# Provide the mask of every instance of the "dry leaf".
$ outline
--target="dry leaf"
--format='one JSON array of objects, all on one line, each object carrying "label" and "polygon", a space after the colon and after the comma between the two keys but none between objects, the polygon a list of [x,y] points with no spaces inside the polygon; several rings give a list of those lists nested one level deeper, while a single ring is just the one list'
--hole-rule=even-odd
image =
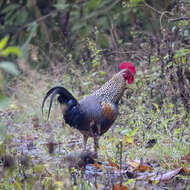
[{"label": "dry leaf", "polygon": [[129,165],[130,165],[135,168],[134,169],[133,171],[138,171],[142,172],[151,171],[153,170],[153,168],[140,162],[132,160],[129,160]]},{"label": "dry leaf", "polygon": [[137,168],[136,167],[134,171],[138,171],[142,172],[151,171],[153,170],[153,168],[147,165],[140,164]]},{"label": "dry leaf", "polygon": [[103,165],[96,163],[95,163],[92,165],[98,169],[103,169]]},{"label": "dry leaf", "polygon": [[129,189],[125,186],[122,186],[120,189],[120,184],[116,184],[114,187],[114,190],[127,190]]},{"label": "dry leaf", "polygon": [[39,124],[35,123],[33,125],[34,129],[38,130],[37,129],[41,126]]},{"label": "dry leaf", "polygon": [[118,164],[115,163],[110,160],[108,160],[110,166],[115,167],[113,168],[119,169],[120,168]]},{"label": "dry leaf", "polygon": [[187,173],[188,174],[190,174],[190,168],[183,167],[183,171]]},{"label": "dry leaf", "polygon": [[135,168],[137,168],[138,167],[140,162],[135,161],[130,159],[128,163],[129,165]]},{"label": "dry leaf", "polygon": [[36,130],[40,127],[39,122],[39,118],[38,117],[34,117],[32,120],[33,124],[33,126]]},{"label": "dry leaf", "polygon": [[130,144],[132,144],[134,141],[133,137],[131,137],[125,136],[124,139],[124,143],[125,145]]},{"label": "dry leaf", "polygon": [[185,161],[190,162],[190,153],[189,153],[183,157],[182,156],[182,160],[187,160]]}]

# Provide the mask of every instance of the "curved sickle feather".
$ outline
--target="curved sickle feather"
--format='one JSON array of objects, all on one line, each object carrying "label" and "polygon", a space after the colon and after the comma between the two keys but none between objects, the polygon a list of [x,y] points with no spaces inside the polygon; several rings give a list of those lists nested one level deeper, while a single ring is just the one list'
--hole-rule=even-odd
[{"label": "curved sickle feather", "polygon": [[46,95],[43,100],[42,105],[42,113],[43,115],[43,110],[46,99],[51,95],[50,103],[48,113],[48,120],[49,118],[49,117],[53,101],[56,95],[59,94],[61,98],[65,100],[65,103],[71,99],[75,101],[77,105],[77,101],[69,91],[62,87],[58,86],[56,87],[55,87],[49,90],[46,94]]},{"label": "curved sickle feather", "polygon": [[50,96],[57,87],[55,87],[51,89],[46,93],[46,95],[43,100],[42,105],[42,116],[43,114],[43,110],[46,99]]},{"label": "curved sickle feather", "polygon": [[58,89],[55,89],[53,92],[53,93],[51,97],[49,106],[48,115],[48,120],[49,118],[49,117],[52,105],[54,97],[58,94],[59,94]]}]

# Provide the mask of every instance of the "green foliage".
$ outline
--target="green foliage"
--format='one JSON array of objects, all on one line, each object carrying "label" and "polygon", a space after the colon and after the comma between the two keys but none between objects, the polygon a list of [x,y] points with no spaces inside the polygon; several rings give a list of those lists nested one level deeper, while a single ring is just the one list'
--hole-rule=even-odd
[{"label": "green foliage", "polygon": [[28,35],[26,41],[25,41],[23,45],[22,43],[21,49],[22,55],[23,53],[23,58],[26,60],[30,59],[29,58],[29,46],[31,42],[32,38],[34,38],[36,36],[37,30],[37,26],[38,26],[36,22],[33,22],[27,29]]},{"label": "green foliage", "polygon": [[15,46],[10,46],[6,48],[4,47],[6,46],[9,39],[9,36],[5,36],[0,42],[0,56],[6,57],[10,55],[11,54],[18,55],[16,56],[21,56],[21,52],[19,48]]},{"label": "green foliage", "polygon": [[177,59],[181,58],[190,54],[190,50],[185,48],[180,48],[180,49],[176,51],[174,58],[177,60]]},{"label": "green foliage", "polygon": [[19,73],[17,68],[14,63],[6,61],[2,61],[1,63],[0,61],[0,69],[2,69],[7,72],[14,75],[18,75],[18,73]]},{"label": "green foliage", "polygon": [[132,7],[136,6],[140,3],[144,2],[144,0],[130,0],[130,4]]},{"label": "green foliage", "polygon": [[59,11],[60,11],[64,10],[69,7],[69,5],[66,0],[58,0],[56,4],[53,6]]},{"label": "green foliage", "polygon": [[11,55],[9,54],[14,54],[18,56],[21,56],[21,52],[19,48],[18,47],[10,46],[12,47],[7,47],[7,48],[1,51],[0,52],[1,57],[2,56],[6,56],[4,57]]},{"label": "green foliage", "polygon": [[[8,101],[12,103],[9,107],[0,110],[0,156],[7,154],[13,155],[16,165],[11,171],[7,168],[0,166],[0,189],[101,189],[113,189],[113,183],[119,175],[124,185],[131,186],[136,183],[136,178],[130,179],[126,176],[125,168],[129,169],[128,164],[129,159],[139,160],[144,163],[153,164],[154,169],[159,172],[184,166],[182,159],[190,150],[189,145],[190,124],[189,111],[190,99],[189,90],[190,80],[189,35],[188,20],[170,21],[183,15],[177,1],[148,1],[138,0],[122,1],[102,0],[94,1],[59,0],[57,1],[38,1],[34,8],[28,1],[5,2],[0,15],[1,22],[0,26],[2,37],[0,44],[0,87],[1,91],[0,98],[0,106],[8,106]],[[54,105],[50,121],[43,121],[40,108],[42,96],[50,86],[62,85],[72,92],[76,98],[81,99],[99,87],[114,74],[118,64],[121,60],[128,60],[134,62],[137,68],[137,72],[134,83],[127,88],[119,105],[120,114],[113,126],[100,140],[99,160],[104,165],[97,169],[89,165],[86,171],[68,167],[64,159],[69,152],[81,149],[82,139],[77,132],[62,123],[62,115]],[[23,55],[24,61],[18,65],[24,64],[25,70],[21,68],[23,74],[14,80],[14,84],[7,84],[11,80],[6,80],[6,74],[18,75],[18,70],[14,62],[15,57]],[[106,165],[108,159],[123,166],[121,170],[113,169]],[[50,155],[47,150],[49,140],[51,140],[54,147],[54,153]],[[190,180],[182,173],[181,179],[185,189]],[[151,188],[161,188],[162,183],[155,182],[147,184]],[[147,143],[153,139],[158,141],[152,147],[148,147]],[[29,63],[38,69],[38,71],[25,66]],[[8,42],[21,46],[21,50],[15,46],[9,46]],[[9,99],[4,95],[12,93],[15,95]],[[87,147],[92,150],[92,140]],[[50,65],[47,72],[41,69],[46,67]],[[187,0],[183,6],[187,10]],[[184,17],[188,16],[187,12],[183,11]],[[23,159],[23,156],[29,156],[30,159]],[[163,187],[168,188],[169,181]],[[41,15],[35,13],[36,8]],[[4,90],[7,85],[9,90]]]},{"label": "green foliage", "polygon": [[96,10],[100,5],[102,1],[103,0],[89,0],[88,3],[88,9],[91,10]]},{"label": "green foliage", "polygon": [[[30,37],[29,43],[38,47],[39,58],[34,62],[27,52],[27,58],[29,58],[29,63],[33,66],[40,68],[48,65],[56,57],[61,57],[57,59],[64,59],[70,52],[77,63],[81,59],[85,59],[86,63],[90,61],[85,54],[86,49],[80,47],[85,45],[84,39],[89,38],[94,38],[94,31],[96,31],[96,42],[98,47],[108,49],[114,46],[111,33],[111,27],[114,32],[115,37],[117,36],[116,44],[121,42],[126,43],[132,39],[133,37],[131,28],[135,28],[139,32],[154,32],[159,30],[159,25],[160,15],[157,15],[156,8],[159,7],[163,12],[168,10],[173,4],[164,0],[164,2],[153,1],[148,8],[146,3],[145,5],[143,0],[118,1],[106,0],[96,0],[82,1],[82,2],[73,0],[71,1],[63,0],[43,2],[44,1],[36,1],[36,4],[32,5],[29,0],[22,3],[20,2],[11,3],[7,1],[4,4],[1,12],[4,25],[0,25],[3,34],[11,33],[13,41],[16,41],[21,47]],[[52,50],[52,43],[57,47],[61,47],[64,51],[59,52]],[[23,46],[23,50],[29,52],[31,48]],[[36,32],[32,32],[35,22]],[[24,56],[26,56],[26,52],[23,52]],[[46,59],[48,55],[51,59]],[[138,27],[136,27],[136,23],[138,23]],[[188,33],[186,29],[186,37]]]},{"label": "green foliage", "polygon": [[[21,56],[21,52],[19,48],[15,46],[10,46],[6,47],[9,39],[9,36],[5,36],[0,42],[0,56],[3,57],[7,57],[11,54],[18,56]],[[18,75],[18,70],[14,63],[13,63],[9,61],[0,61],[0,71],[2,70],[13,75]],[[7,105],[8,101],[7,97],[5,97],[1,91],[2,85],[3,87],[3,76],[1,72],[0,73],[0,85],[1,83],[0,88],[0,107],[8,106]]]},{"label": "green foliage", "polygon": [[1,52],[2,50],[6,45],[8,41],[9,38],[10,37],[6,36],[0,41],[0,48]]}]

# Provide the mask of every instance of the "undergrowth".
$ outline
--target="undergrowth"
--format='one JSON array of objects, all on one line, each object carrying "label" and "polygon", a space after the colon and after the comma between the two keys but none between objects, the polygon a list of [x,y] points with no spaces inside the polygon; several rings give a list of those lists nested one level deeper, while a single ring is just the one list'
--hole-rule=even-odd
[{"label": "undergrowth", "polygon": [[[79,132],[71,128],[64,123],[58,103],[54,103],[52,112],[48,121],[47,119],[48,103],[45,107],[45,112],[43,117],[41,111],[41,104],[44,96],[48,89],[54,86],[59,85],[63,86],[73,93],[79,100],[95,90],[106,81],[106,73],[99,72],[95,73],[96,77],[89,73],[82,71],[82,69],[71,66],[67,71],[57,69],[55,73],[42,73],[34,71],[26,76],[22,76],[18,79],[14,89],[9,108],[0,111],[1,119],[0,123],[2,132],[0,152],[1,159],[8,157],[7,166],[3,161],[0,167],[0,189],[95,189],[111,189],[117,183],[117,179],[108,176],[107,170],[103,170],[105,175],[99,175],[96,182],[95,174],[90,174],[85,177],[82,171],[77,169],[71,164],[66,161],[67,154],[74,153],[82,149],[82,139]],[[126,90],[119,106],[120,115],[112,127],[105,135],[100,138],[100,145],[98,161],[103,163],[112,162],[120,166],[121,162],[124,168],[129,160],[140,160],[144,163],[149,163],[155,171],[170,170],[183,166],[182,158],[190,152],[189,139],[189,120],[186,116],[186,112],[182,104],[179,107],[180,112],[174,113],[174,106],[167,97],[164,100],[161,108],[154,100],[149,98],[150,94],[146,81],[141,78],[141,73],[137,72],[135,83]],[[122,181],[130,187],[129,178],[124,178]],[[88,143],[88,149],[93,150],[91,139]],[[189,184],[187,179],[182,183]],[[97,70],[102,68],[97,66]],[[139,70],[137,65],[137,71]]]}]

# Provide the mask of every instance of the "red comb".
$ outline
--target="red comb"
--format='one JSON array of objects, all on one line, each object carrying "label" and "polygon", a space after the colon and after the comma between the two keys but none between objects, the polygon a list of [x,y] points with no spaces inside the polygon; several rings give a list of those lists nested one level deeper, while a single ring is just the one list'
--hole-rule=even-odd
[{"label": "red comb", "polygon": [[120,69],[127,69],[134,75],[136,72],[135,66],[130,62],[124,62],[120,64]]}]

